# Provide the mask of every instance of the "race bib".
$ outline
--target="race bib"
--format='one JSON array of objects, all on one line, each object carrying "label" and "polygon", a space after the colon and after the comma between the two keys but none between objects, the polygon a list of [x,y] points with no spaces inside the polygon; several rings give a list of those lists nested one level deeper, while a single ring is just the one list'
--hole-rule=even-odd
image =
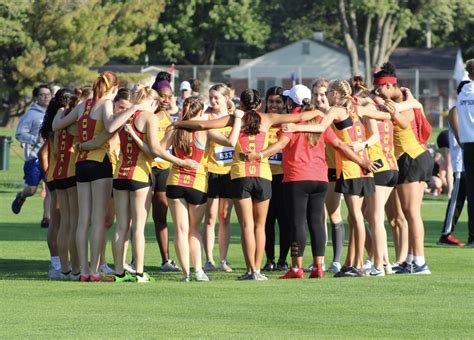
[{"label": "race bib", "polygon": [[232,161],[234,154],[234,148],[232,147],[217,146],[214,148],[216,163],[221,165],[230,164]]},{"label": "race bib", "polygon": [[273,165],[281,165],[282,163],[282,154],[283,153],[279,152],[269,157],[269,163]]}]

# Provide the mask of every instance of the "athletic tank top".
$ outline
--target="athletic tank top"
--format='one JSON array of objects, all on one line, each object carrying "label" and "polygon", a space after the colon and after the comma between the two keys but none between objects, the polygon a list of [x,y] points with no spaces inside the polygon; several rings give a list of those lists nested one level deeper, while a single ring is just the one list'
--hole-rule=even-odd
[{"label": "athletic tank top", "polygon": [[54,169],[56,165],[56,158],[53,151],[54,145],[53,141],[53,137],[52,136],[48,138],[48,169],[46,173],[46,182],[50,182],[53,181],[54,177],[53,178]]},{"label": "athletic tank top", "polygon": [[[151,172],[151,158],[140,149],[138,145],[126,131],[123,129],[119,131],[120,145],[120,155],[114,175],[114,179],[126,179],[148,183]],[[137,130],[135,124],[135,119],[140,115],[142,111],[136,111],[128,120],[127,122],[132,128],[140,139],[146,143],[146,134],[143,133]]]},{"label": "athletic tank top", "polygon": [[[352,124],[348,119],[344,120],[345,124],[343,129],[338,128],[336,124],[334,124],[334,131],[338,138],[342,140],[345,143],[359,142],[362,143],[366,141],[366,137],[364,125],[363,125],[357,112],[356,106],[354,106],[354,111],[349,114],[349,117],[352,122]],[[342,176],[344,180],[368,177],[373,177],[372,173],[365,173],[361,167],[356,163],[346,158],[342,152],[338,151],[336,153],[336,164],[337,176],[338,180]],[[361,158],[368,159],[367,150],[363,149],[357,153]],[[341,124],[339,124],[340,128]]]},{"label": "athletic tank top", "polygon": [[66,128],[59,131],[56,136],[57,144],[57,148],[56,152],[57,156],[56,167],[55,165],[53,176],[55,180],[64,179],[75,176],[75,163],[76,151],[74,147],[73,147],[77,140],[77,138],[69,133]]},{"label": "athletic tank top", "polygon": [[196,132],[193,131],[192,136],[193,143],[192,146],[192,155],[187,155],[184,150],[178,148],[172,149],[175,156],[181,159],[191,159],[201,164],[201,166],[197,169],[189,169],[181,167],[175,164],[172,165],[167,181],[167,185],[173,185],[187,187],[203,192],[207,192],[207,174],[208,154],[208,150],[198,142]]},{"label": "athletic tank top", "polygon": [[114,143],[112,144],[113,139],[110,139],[109,142],[110,147],[108,155],[109,155],[109,159],[112,166],[112,173],[116,173],[115,172],[118,162],[118,160],[120,156],[120,142]]},{"label": "athletic tank top", "polygon": [[[230,173],[231,169],[232,160],[234,156],[234,148],[232,147],[223,146],[210,140],[209,147],[208,170],[210,173],[221,174],[226,174]],[[228,138],[232,130],[232,127],[225,127],[217,130]],[[208,113],[208,119],[210,120],[214,119],[212,114]]]},{"label": "athletic tank top", "polygon": [[[280,151],[275,154],[269,157],[268,160],[272,174],[275,175],[283,174],[282,157],[282,151]],[[268,144],[269,146],[278,142],[278,136],[277,134],[279,130],[278,128],[270,128],[268,132]]]},{"label": "athletic tank top", "polygon": [[416,119],[413,119],[409,125],[404,129],[395,124],[393,130],[394,147],[395,151],[395,156],[398,160],[402,154],[407,153],[413,160],[428,149],[421,143],[419,141],[415,131],[418,131],[416,123]]},{"label": "athletic tank top", "polygon": [[[231,172],[231,179],[247,177],[257,177],[272,180],[272,173],[270,169],[268,158],[249,162],[240,159],[239,154],[251,151],[261,152],[262,150],[266,149],[269,143],[269,133],[261,131],[255,135],[248,135],[241,131],[239,135],[232,163]],[[242,117],[245,122],[247,113]]]},{"label": "athletic tank top", "polygon": [[[79,138],[80,142],[83,143],[88,141],[94,138],[98,135],[105,129],[104,124],[102,120],[95,120],[90,117],[90,112],[94,104],[90,98],[86,102],[85,110],[83,114],[76,123],[78,124]],[[88,160],[92,161],[103,162],[105,157],[109,151],[109,143],[107,142],[101,146],[97,149],[91,150],[83,150],[79,152],[76,161],[77,162]]]},{"label": "athletic tank top", "polygon": [[[165,113],[160,121],[158,129],[158,137],[160,141],[164,138],[167,127],[171,124],[171,121],[167,113]],[[156,167],[163,170],[170,168],[171,164],[167,161],[158,157],[152,162],[152,167]]]},{"label": "athletic tank top", "polygon": [[375,172],[379,172],[391,170],[398,170],[397,162],[394,154],[393,137],[393,124],[391,120],[386,120],[382,121],[377,121],[377,125],[380,139],[377,143],[368,148],[369,160],[372,161],[381,160],[384,166],[380,168]]}]

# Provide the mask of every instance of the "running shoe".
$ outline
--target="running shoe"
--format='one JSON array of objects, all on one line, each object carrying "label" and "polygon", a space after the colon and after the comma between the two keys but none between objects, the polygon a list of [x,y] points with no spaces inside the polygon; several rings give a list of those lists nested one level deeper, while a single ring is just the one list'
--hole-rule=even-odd
[{"label": "running shoe", "polygon": [[125,276],[121,277],[117,275],[114,275],[114,281],[117,282],[136,282],[137,280],[136,276],[133,275],[127,271],[124,271],[124,275]]},{"label": "running shoe", "polygon": [[402,271],[402,269],[401,264],[403,264],[399,262],[395,262],[391,264],[391,267],[394,274],[395,272],[395,274],[401,271]]},{"label": "running shoe", "polygon": [[253,279],[257,281],[268,281],[268,279],[265,275],[260,272],[255,272],[251,275],[253,275]]},{"label": "running shoe", "polygon": [[248,272],[247,272],[242,275],[238,277],[238,280],[242,281],[245,280],[254,280],[254,277],[252,273]]},{"label": "running shoe", "polygon": [[106,275],[112,275],[114,274],[114,270],[109,267],[107,263],[105,263],[101,265],[100,264],[99,271],[100,272]]},{"label": "running shoe", "polygon": [[328,268],[327,272],[336,273],[338,273],[341,269],[341,264],[338,262],[332,262],[331,266]]},{"label": "running shoe", "polygon": [[[396,274],[411,274],[413,271],[413,264],[411,263],[407,263],[406,261],[401,264],[400,265],[400,270],[396,271]],[[393,270],[393,267],[392,268]]]},{"label": "running shoe", "polygon": [[69,276],[70,281],[80,281],[81,276],[80,273],[77,273],[75,274],[71,272]]},{"label": "running shoe", "polygon": [[141,283],[146,283],[155,282],[155,279],[150,276],[147,272],[144,272],[143,275],[144,276],[136,275],[136,282]]},{"label": "running shoe", "polygon": [[293,268],[290,268],[284,275],[279,277],[279,279],[303,279],[304,277],[304,270],[300,268],[296,271],[293,270]]},{"label": "running shoe", "polygon": [[412,267],[412,271],[411,274],[416,275],[431,275],[431,271],[430,271],[428,266],[426,263],[420,266],[414,263]]},{"label": "running shoe", "polygon": [[50,266],[48,272],[48,279],[53,280],[60,280],[61,278],[61,270],[55,269],[54,267]]},{"label": "running shoe", "polygon": [[182,282],[188,282],[192,281],[192,275],[190,274],[188,275],[184,275],[181,279]]},{"label": "running shoe", "polygon": [[288,269],[288,263],[286,262],[282,263],[277,263],[276,268],[273,270],[281,272],[286,272]]},{"label": "running shoe", "polygon": [[324,276],[324,271],[322,267],[322,265],[318,265],[318,263],[313,269],[310,274],[309,277],[310,279],[317,278],[323,278]]},{"label": "running shoe", "polygon": [[173,260],[169,259],[169,260],[161,264],[161,271],[164,272],[180,272],[181,270]]},{"label": "running shoe", "polygon": [[262,271],[266,271],[266,272],[270,271],[274,271],[276,269],[276,265],[274,261],[272,260],[268,260],[270,261],[267,261],[265,265],[262,269]]},{"label": "running shoe", "polygon": [[96,274],[90,274],[89,277],[89,281],[92,282],[114,282],[114,278],[112,277],[105,276],[104,274],[100,273]]},{"label": "running shoe", "polygon": [[11,209],[14,214],[18,214],[21,210],[21,208],[25,201],[25,199],[21,198],[21,193],[18,193],[12,203],[11,208]]},{"label": "running shoe", "polygon": [[362,270],[368,273],[369,271],[370,273],[370,271],[373,266],[373,262],[368,259],[367,259],[362,267]]},{"label": "running shoe", "polygon": [[372,276],[385,276],[385,270],[383,269],[378,270],[380,269],[378,269],[374,266],[373,266],[370,271],[369,275]]},{"label": "running shoe", "polygon": [[205,263],[204,270],[206,272],[212,272],[217,271],[217,269],[214,263],[210,261],[208,261]]},{"label": "running shoe", "polygon": [[50,219],[46,217],[45,217],[41,220],[40,224],[41,228],[47,229],[48,227],[49,229]]},{"label": "running shoe", "polygon": [[90,280],[90,275],[88,274],[80,274],[79,277],[79,281],[82,282],[89,282]]},{"label": "running shoe", "polygon": [[[314,263],[312,264],[305,269],[304,268],[304,272],[309,272],[313,271],[316,267]],[[324,261],[321,265],[324,272],[326,270]]]},{"label": "running shoe", "polygon": [[228,272],[228,273],[233,271],[231,267],[229,265],[226,260],[222,260],[220,264],[218,269],[220,270],[218,271]]},{"label": "running shoe", "polygon": [[196,281],[206,282],[210,281],[209,277],[206,275],[204,271],[200,270],[201,271],[196,271],[195,274]]},{"label": "running shoe", "polygon": [[465,243],[462,242],[451,235],[442,235],[437,244],[440,245],[459,246],[465,246]]},{"label": "running shoe", "polygon": [[340,277],[344,277],[346,272],[347,272],[352,268],[348,266],[342,266],[339,272],[338,272],[333,276],[337,278]]},{"label": "running shoe", "polygon": [[124,264],[124,266],[123,266],[125,271],[127,271],[132,274],[136,274],[136,268],[134,264]]},{"label": "running shoe", "polygon": [[346,277],[362,277],[368,275],[365,272],[355,267],[351,267],[345,274]]},{"label": "running shoe", "polygon": [[394,274],[393,269],[392,271],[392,267],[389,262],[388,264],[384,264],[383,267],[386,275],[390,275]]},{"label": "running shoe", "polygon": [[65,281],[70,281],[70,276],[72,272],[70,271],[67,273],[65,273],[61,272],[60,275],[60,280]]}]

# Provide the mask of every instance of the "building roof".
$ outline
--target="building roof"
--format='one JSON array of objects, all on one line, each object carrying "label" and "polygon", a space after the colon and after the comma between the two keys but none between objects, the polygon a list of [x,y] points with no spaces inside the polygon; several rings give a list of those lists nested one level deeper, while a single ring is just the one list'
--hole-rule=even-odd
[{"label": "building roof", "polygon": [[424,69],[454,71],[458,54],[460,51],[459,47],[446,47],[444,48],[397,48],[390,57],[390,62],[394,64],[397,69]]}]

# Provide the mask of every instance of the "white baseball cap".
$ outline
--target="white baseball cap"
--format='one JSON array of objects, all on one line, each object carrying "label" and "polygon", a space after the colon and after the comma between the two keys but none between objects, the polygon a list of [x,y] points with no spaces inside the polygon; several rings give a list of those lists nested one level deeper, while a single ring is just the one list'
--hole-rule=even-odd
[{"label": "white baseball cap", "polygon": [[182,81],[180,85],[180,89],[178,90],[183,91],[191,91],[191,86],[189,82],[187,81]]},{"label": "white baseball cap", "polygon": [[289,97],[298,105],[302,105],[304,99],[311,99],[311,90],[307,87],[305,85],[299,84],[294,86],[289,90],[285,90],[282,95]]}]

